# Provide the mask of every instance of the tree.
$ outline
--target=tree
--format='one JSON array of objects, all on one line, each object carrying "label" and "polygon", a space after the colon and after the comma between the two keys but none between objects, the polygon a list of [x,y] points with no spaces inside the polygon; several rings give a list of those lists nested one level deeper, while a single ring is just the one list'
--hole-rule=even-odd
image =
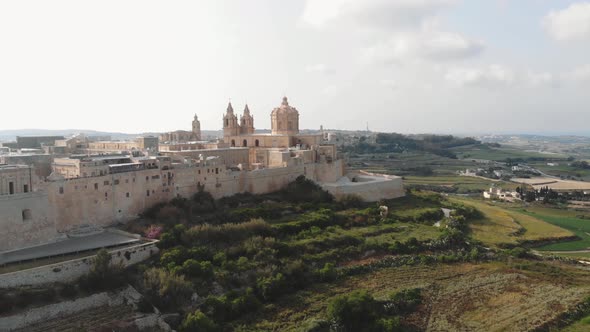
[{"label": "tree", "polygon": [[123,268],[120,264],[111,264],[112,255],[104,248],[99,250],[93,260],[93,264],[88,274],[80,278],[79,282],[81,287],[88,290],[97,290],[112,289],[120,287],[125,283],[125,277],[122,272]]},{"label": "tree", "polygon": [[380,315],[380,304],[369,294],[365,291],[357,291],[350,294],[337,297],[328,305],[328,315],[329,319],[339,326],[345,331],[364,331],[374,326]]},{"label": "tree", "polygon": [[180,332],[191,332],[195,331],[204,332],[214,332],[220,330],[216,323],[199,310],[197,310],[193,313],[189,313],[182,323],[180,327]]},{"label": "tree", "polygon": [[156,268],[152,268],[144,271],[143,287],[151,301],[153,303],[160,307],[166,308],[179,306],[188,301],[192,293],[192,288],[190,283],[186,281],[183,276],[171,273],[163,269]]}]

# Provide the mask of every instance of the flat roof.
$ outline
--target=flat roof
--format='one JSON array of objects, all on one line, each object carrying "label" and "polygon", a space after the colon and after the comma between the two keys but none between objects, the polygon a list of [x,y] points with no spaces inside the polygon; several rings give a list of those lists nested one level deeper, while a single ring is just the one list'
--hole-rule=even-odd
[{"label": "flat roof", "polygon": [[43,245],[2,253],[0,253],[0,265],[49,257],[62,255],[97,249],[122,245],[140,242],[140,239],[122,233],[118,233],[107,231],[87,236],[75,237],[70,237],[61,241]]}]

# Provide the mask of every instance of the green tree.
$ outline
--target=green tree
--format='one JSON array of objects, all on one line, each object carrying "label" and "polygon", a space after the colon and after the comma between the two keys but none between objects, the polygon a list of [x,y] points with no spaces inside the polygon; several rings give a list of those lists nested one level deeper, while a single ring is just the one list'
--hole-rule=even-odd
[{"label": "green tree", "polygon": [[375,326],[376,322],[380,315],[380,304],[369,294],[365,291],[357,291],[350,294],[337,297],[328,306],[328,318],[345,331],[362,331],[367,330]]},{"label": "green tree", "polygon": [[182,323],[179,328],[181,332],[215,332],[220,330],[216,323],[199,310],[197,310],[193,313],[189,313]]}]

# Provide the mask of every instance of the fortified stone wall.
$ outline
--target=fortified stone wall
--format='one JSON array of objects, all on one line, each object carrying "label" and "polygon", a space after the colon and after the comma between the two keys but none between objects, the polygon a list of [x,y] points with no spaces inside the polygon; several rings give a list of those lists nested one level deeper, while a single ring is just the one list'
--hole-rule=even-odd
[{"label": "fortified stone wall", "polygon": [[[93,264],[93,259],[95,256],[85,258],[77,259],[25,270],[0,275],[0,289],[5,288],[13,288],[23,286],[31,286],[61,282],[70,282],[74,281],[81,276],[87,274],[90,270]],[[135,246],[111,251],[112,261],[113,264],[121,264],[125,267],[136,264],[147,259],[159,252],[155,242]]]},{"label": "fortified stone wall", "polygon": [[246,192],[257,194],[269,193],[280,189],[301,175],[320,182],[330,182],[342,176],[343,168],[341,160],[328,164],[302,164],[279,168],[245,171],[234,171],[226,169],[224,165],[211,164],[197,167],[183,167],[167,170],[158,169],[106,175],[97,177],[72,179],[51,182],[49,186],[49,205],[56,207],[57,230],[63,232],[83,224],[106,226],[118,222],[125,222],[135,219],[148,208],[158,203],[166,202],[178,196],[189,198],[197,192],[199,186],[204,186],[204,190],[211,193],[213,197],[218,198]]},{"label": "fortified stone wall", "polygon": [[0,251],[4,251],[19,248],[27,247],[49,242],[55,239],[58,235],[56,231],[55,218],[53,214],[53,209],[50,208],[46,193],[40,192],[33,192],[13,195],[0,196],[0,227],[2,236],[0,240]]}]

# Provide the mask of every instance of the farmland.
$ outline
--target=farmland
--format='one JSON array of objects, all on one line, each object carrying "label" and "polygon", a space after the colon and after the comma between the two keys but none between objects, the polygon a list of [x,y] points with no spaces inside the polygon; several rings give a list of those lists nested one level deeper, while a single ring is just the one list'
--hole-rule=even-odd
[{"label": "farmland", "polygon": [[590,273],[579,271],[567,266],[559,266],[564,277],[551,277],[545,273],[553,267],[542,264],[530,266],[524,262],[517,262],[522,270],[514,269],[515,264],[499,263],[442,265],[434,267],[406,267],[381,269],[368,274],[349,278],[336,283],[320,285],[284,298],[280,302],[265,308],[259,317],[242,321],[247,327],[247,331],[261,330],[268,331],[304,331],[303,327],[311,325],[315,321],[325,319],[326,303],[336,296],[360,289],[368,291],[377,298],[384,298],[391,292],[412,287],[422,288],[428,303],[419,308],[417,312],[406,318],[407,323],[418,330],[472,330],[476,331],[491,330],[529,330],[557,317],[561,313],[570,309],[585,298],[590,289],[584,280],[590,277]]},{"label": "farmland", "polygon": [[486,244],[494,246],[517,245],[521,243],[540,241],[555,239],[563,239],[571,237],[576,233],[567,229],[525,212],[510,208],[506,208],[498,204],[470,199],[453,198],[452,200],[460,202],[464,204],[473,206],[483,214],[483,218],[474,221],[469,224],[472,231],[474,239],[481,241]]}]

